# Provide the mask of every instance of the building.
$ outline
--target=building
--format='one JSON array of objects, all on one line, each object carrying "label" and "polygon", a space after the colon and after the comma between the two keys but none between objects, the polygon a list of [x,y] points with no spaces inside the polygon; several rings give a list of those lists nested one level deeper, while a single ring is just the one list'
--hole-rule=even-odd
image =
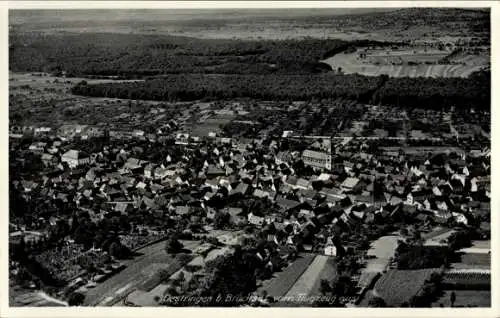
[{"label": "building", "polygon": [[70,150],[63,154],[61,158],[61,162],[66,162],[69,166],[71,168],[75,168],[86,164],[90,164],[91,160],[90,156],[87,154],[83,152],[75,150]]},{"label": "building", "polygon": [[311,150],[305,150],[302,155],[302,159],[304,162],[304,164],[310,166],[314,168],[325,169],[330,170],[332,166],[332,157],[330,153],[323,152]]},{"label": "building", "polygon": [[36,142],[29,146],[29,150],[34,153],[38,154],[42,154],[44,152],[47,145],[47,143],[43,142]]},{"label": "building", "polygon": [[341,188],[345,191],[355,191],[360,190],[361,186],[362,186],[362,182],[357,178],[356,178],[349,177],[345,179],[341,186]]},{"label": "building", "polygon": [[337,248],[332,244],[328,245],[324,248],[324,254],[327,256],[336,256],[337,254]]},{"label": "building", "polygon": [[38,137],[43,136],[49,136],[52,132],[52,128],[48,127],[39,127],[34,129],[34,136]]}]

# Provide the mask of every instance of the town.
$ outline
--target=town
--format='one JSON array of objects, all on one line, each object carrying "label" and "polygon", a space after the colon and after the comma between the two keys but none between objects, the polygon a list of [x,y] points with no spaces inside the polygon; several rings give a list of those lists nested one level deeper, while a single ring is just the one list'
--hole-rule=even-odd
[{"label": "town", "polygon": [[49,306],[65,305],[108,306],[264,306],[393,307],[487,307],[491,305],[490,250],[490,112],[458,109],[434,110],[362,104],[341,99],[304,102],[269,102],[244,99],[229,101],[152,104],[139,113],[131,106],[108,123],[30,126],[10,125],[10,305]]}]

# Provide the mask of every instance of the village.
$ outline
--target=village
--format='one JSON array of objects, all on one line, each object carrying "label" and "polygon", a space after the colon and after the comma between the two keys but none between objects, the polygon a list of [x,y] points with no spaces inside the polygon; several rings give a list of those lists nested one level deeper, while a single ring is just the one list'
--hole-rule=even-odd
[{"label": "village", "polygon": [[[146,133],[138,127],[128,131],[89,125],[65,125],[61,127],[11,127],[11,198],[10,229],[12,290],[18,302],[41,304],[53,298],[79,305],[126,305],[130,306],[203,305],[203,292],[202,284],[224,258],[229,259],[242,251],[255,259],[256,285],[230,299],[231,304],[261,306],[380,306],[380,299],[385,306],[449,306],[450,291],[465,306],[484,306],[470,297],[460,297],[461,293],[489,293],[490,155],[488,136],[479,123],[476,135],[461,135],[449,120],[450,114],[441,114],[448,132],[433,140],[432,131],[396,131],[392,138],[381,133],[387,120],[406,122],[406,112],[387,113],[383,122],[379,114],[384,111],[374,106],[357,119],[350,112],[336,137],[306,136],[299,132],[283,130],[280,135],[249,131],[255,138],[229,136],[223,125],[245,125],[247,113],[242,105],[222,109],[209,103],[201,103],[165,122],[155,133]],[[22,296],[42,289],[46,298]],[[369,138],[363,130],[376,129],[377,138]],[[152,108],[150,116],[157,117],[163,110]],[[439,293],[434,281],[436,275],[440,276]],[[458,115],[453,115],[457,127],[462,125]],[[410,276],[419,284],[405,284]],[[277,118],[276,126],[285,128]],[[404,123],[398,129],[408,129]]]}]

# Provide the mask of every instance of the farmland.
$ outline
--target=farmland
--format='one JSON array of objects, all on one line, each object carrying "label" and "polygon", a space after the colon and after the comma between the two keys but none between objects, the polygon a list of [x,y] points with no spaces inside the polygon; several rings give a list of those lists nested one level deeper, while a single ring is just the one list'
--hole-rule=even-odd
[{"label": "farmland", "polygon": [[[131,291],[148,280],[151,279],[160,267],[168,267],[173,261],[172,257],[166,254],[164,248],[165,242],[160,242],[139,250],[143,255],[127,262],[127,266],[124,270],[100,284],[96,287],[88,291],[85,302],[88,305],[95,305],[100,304],[107,305],[111,305],[121,297],[125,297],[127,293]],[[197,241],[186,241],[184,244],[186,248],[195,248],[200,242]],[[154,264],[162,264],[151,267],[147,267]]]},{"label": "farmland", "polygon": [[432,273],[436,271],[436,269],[422,269],[420,270],[390,270],[379,279],[375,285],[374,290],[374,294],[384,299],[388,305],[395,306],[400,306],[403,302],[407,301],[412,297],[418,293],[424,284],[430,277]]},{"label": "farmland", "polygon": [[[17,73],[10,72],[9,77],[9,118],[19,125],[45,125],[51,127],[73,123],[84,124],[108,124],[113,123],[126,125],[131,123],[131,111],[136,111],[136,115],[147,113],[150,107],[157,106],[174,110],[176,106],[153,101],[142,101],[131,104],[130,100],[124,100],[109,98],[75,96],[70,93],[71,88],[77,83],[81,82],[84,78],[70,78],[51,76],[45,74]],[[89,84],[101,84],[113,82],[117,83],[121,81],[106,79],[84,79]],[[119,118],[125,114],[126,118]]]},{"label": "farmland", "polygon": [[445,307],[450,307],[450,295],[452,291],[455,292],[456,298],[455,302],[454,307],[491,307],[491,290],[446,290],[442,296],[436,301],[432,305],[432,307],[440,307],[440,303]]},{"label": "farmland", "polygon": [[282,271],[277,273],[275,277],[268,281],[263,282],[263,285],[259,289],[259,291],[266,291],[269,296],[276,297],[281,297],[287,294],[287,293],[297,281],[299,278],[314,260],[315,256],[314,254],[301,254],[300,257]]},{"label": "farmland", "polygon": [[[319,38],[372,39],[383,39],[430,38],[441,37],[445,34],[451,37],[484,36],[481,27],[485,24],[489,24],[488,12],[459,9],[450,10],[406,9],[381,8],[377,9],[370,8],[353,10],[345,8],[311,8],[298,10],[275,9],[257,10],[238,10],[234,9],[218,10],[178,10],[174,11],[142,10],[138,12],[127,10],[120,10],[119,14],[107,14],[109,10],[93,10],[87,14],[69,9],[64,15],[59,11],[47,10],[41,14],[23,10],[10,13],[9,20],[14,30],[25,32],[34,31],[49,33],[75,32],[84,33],[102,32],[103,28],[115,34],[143,34],[155,35],[168,34],[201,38],[248,39],[256,40],[271,39],[301,38],[308,37]],[[361,27],[369,24],[369,29]],[[409,26],[408,21],[413,21]]]},{"label": "farmland", "polygon": [[320,290],[320,282],[322,279],[326,279],[330,281],[335,278],[336,274],[334,259],[327,256],[317,255],[310,265],[296,282],[285,295],[285,299],[298,299],[299,295],[316,296],[321,295]]},{"label": "farmland", "polygon": [[365,59],[359,59],[359,52],[349,53],[340,53],[322,61],[328,64],[334,69],[341,67],[344,74],[359,74],[369,76],[377,76],[385,74],[391,77],[446,77],[468,77],[473,73],[489,67],[490,57],[483,55],[468,55],[453,57],[449,63],[438,63],[450,53],[448,52],[439,52],[423,54],[419,53],[413,54],[408,52],[384,54],[380,53],[368,54]]},{"label": "farmland", "polygon": [[460,263],[453,263],[453,268],[460,269],[466,269],[470,268],[485,269],[491,267],[491,255],[483,253],[463,253],[460,258]]},{"label": "farmland", "polygon": [[446,273],[443,278],[443,284],[450,289],[485,290],[489,290],[491,287],[491,273],[487,272],[475,271],[476,270],[468,271],[466,270],[462,271],[459,270],[455,271]]}]

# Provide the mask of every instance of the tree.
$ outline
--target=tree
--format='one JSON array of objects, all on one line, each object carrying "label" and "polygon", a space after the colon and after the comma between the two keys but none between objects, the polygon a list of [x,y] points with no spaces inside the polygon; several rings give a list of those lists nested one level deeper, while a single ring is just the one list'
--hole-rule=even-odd
[{"label": "tree", "polygon": [[379,297],[373,297],[369,300],[368,305],[370,307],[379,308],[383,308],[387,307],[387,306],[383,298]]},{"label": "tree", "polygon": [[225,226],[229,224],[230,216],[229,214],[222,212],[217,212],[215,215],[213,225],[215,229],[221,229],[225,227]]},{"label": "tree", "polygon": [[172,254],[176,254],[181,252],[183,248],[183,244],[175,237],[170,237],[166,242],[165,248],[166,252]]},{"label": "tree", "polygon": [[70,294],[68,298],[68,304],[71,306],[79,306],[83,304],[85,300],[85,295],[79,292],[74,292]]},{"label": "tree", "polygon": [[325,279],[321,279],[320,284],[320,291],[322,295],[327,295],[332,292],[332,289],[329,282]]},{"label": "tree", "polygon": [[115,242],[113,242],[109,247],[109,254],[114,257],[118,258],[120,257],[120,253],[118,244]]},{"label": "tree", "polygon": [[452,291],[450,295],[450,301],[451,307],[455,307],[454,306],[456,299],[456,295],[454,291]]},{"label": "tree", "polygon": [[448,243],[450,247],[454,250],[457,250],[471,245],[471,234],[467,231],[460,231],[458,232],[452,233],[448,239]]}]

